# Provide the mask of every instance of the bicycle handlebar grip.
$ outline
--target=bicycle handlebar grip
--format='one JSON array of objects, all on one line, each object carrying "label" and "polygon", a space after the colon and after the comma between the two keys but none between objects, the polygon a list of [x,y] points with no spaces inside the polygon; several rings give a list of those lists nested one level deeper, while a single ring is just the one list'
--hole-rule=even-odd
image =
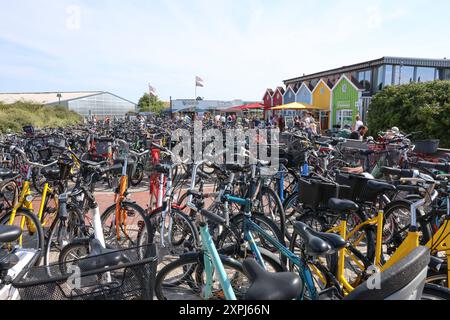
[{"label": "bicycle handlebar grip", "polygon": [[223,225],[226,224],[226,219],[223,218],[207,210],[201,210],[201,215],[205,217],[208,220],[219,225]]}]

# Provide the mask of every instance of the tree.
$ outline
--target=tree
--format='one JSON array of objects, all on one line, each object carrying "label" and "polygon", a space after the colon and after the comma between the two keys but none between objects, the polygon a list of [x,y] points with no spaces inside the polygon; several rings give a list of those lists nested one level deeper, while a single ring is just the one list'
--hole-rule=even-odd
[{"label": "tree", "polygon": [[398,127],[405,132],[423,132],[416,138],[421,139],[441,139],[441,147],[450,147],[450,136],[448,133],[450,130],[450,81],[433,81],[435,82],[409,84],[400,86],[390,86],[374,96],[369,111],[368,124],[372,134],[394,127]]},{"label": "tree", "polygon": [[138,106],[139,112],[151,112],[159,114],[160,113],[165,109],[165,105],[163,101],[160,101],[158,97],[154,95],[151,95],[147,93],[145,93],[140,99],[138,103]]}]

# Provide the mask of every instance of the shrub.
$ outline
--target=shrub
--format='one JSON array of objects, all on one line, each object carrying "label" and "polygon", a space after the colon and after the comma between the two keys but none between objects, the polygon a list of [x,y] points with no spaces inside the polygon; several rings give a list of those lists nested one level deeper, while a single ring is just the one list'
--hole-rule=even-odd
[{"label": "shrub", "polygon": [[417,83],[399,86],[390,86],[374,96],[370,107],[368,119],[368,124],[372,134],[394,127],[398,127],[405,132],[422,132],[416,139],[441,139],[441,147],[450,147],[450,81],[435,81],[426,83]]},{"label": "shrub", "polygon": [[24,125],[31,125],[37,128],[52,128],[69,126],[81,122],[82,119],[80,115],[61,106],[49,107],[21,101],[13,104],[5,105],[0,103],[0,132],[4,132],[9,129],[15,132],[21,131]]}]

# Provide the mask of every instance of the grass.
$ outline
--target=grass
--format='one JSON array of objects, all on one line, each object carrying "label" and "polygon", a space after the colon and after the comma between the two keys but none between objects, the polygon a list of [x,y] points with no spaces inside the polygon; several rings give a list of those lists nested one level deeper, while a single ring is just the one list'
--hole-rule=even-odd
[{"label": "grass", "polygon": [[17,103],[6,105],[0,103],[0,132],[5,132],[8,130],[15,132],[20,132],[24,126],[31,125],[37,129],[65,127],[79,123],[82,121],[82,117],[76,113],[61,106],[44,106],[26,102],[17,102]]}]

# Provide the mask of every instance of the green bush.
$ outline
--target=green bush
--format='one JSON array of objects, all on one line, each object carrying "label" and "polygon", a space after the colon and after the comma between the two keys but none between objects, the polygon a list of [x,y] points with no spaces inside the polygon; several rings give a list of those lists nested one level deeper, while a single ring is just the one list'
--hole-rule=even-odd
[{"label": "green bush", "polygon": [[398,127],[405,132],[424,132],[416,137],[419,139],[441,139],[441,147],[450,148],[450,81],[435,81],[426,83],[417,83],[399,86],[390,86],[374,96],[370,107],[368,119],[368,124],[372,134],[394,127]]},{"label": "green bush", "polygon": [[83,120],[80,115],[61,106],[57,106],[49,107],[26,102],[17,102],[17,103],[6,105],[0,103],[0,132],[6,132],[7,130],[11,130],[17,132],[21,131],[24,126],[31,125],[37,128],[50,128],[65,127],[79,123]]}]

